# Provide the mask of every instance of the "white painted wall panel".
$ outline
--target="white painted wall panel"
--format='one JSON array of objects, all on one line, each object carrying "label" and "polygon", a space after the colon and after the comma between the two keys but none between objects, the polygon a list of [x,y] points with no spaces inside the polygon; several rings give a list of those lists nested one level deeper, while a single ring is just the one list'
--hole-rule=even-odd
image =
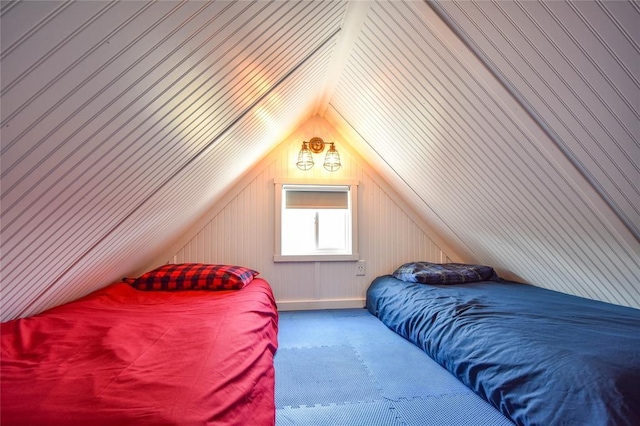
[{"label": "white painted wall panel", "polygon": [[[640,306],[640,260],[637,240],[620,234],[620,227],[611,226],[602,211],[610,211],[598,194],[584,195],[593,189],[579,174],[567,172],[572,166],[535,121],[525,113],[485,65],[473,55],[426,3],[380,2],[371,7],[330,105],[344,125],[354,128],[371,148],[406,185],[403,195],[422,203],[421,210],[430,211],[444,224],[448,237],[473,254],[470,260],[489,264],[534,284],[584,296],[635,306]],[[614,165],[593,152],[592,167],[631,174],[624,179],[639,182],[636,165],[625,163],[631,156],[621,156]],[[516,49],[525,49],[516,41],[528,27],[520,24],[510,35],[507,44]],[[480,6],[470,2],[445,2],[446,7],[466,11]],[[483,3],[482,8],[525,8],[523,4]],[[463,25],[465,30],[488,31],[489,23],[476,26]],[[578,101],[573,112],[591,125],[590,119],[576,108],[585,104]],[[508,22],[501,22],[494,30],[507,31]],[[487,37],[487,46],[494,46],[498,37]],[[575,132],[579,130],[574,123],[568,127]],[[548,77],[559,75],[555,68]],[[631,150],[636,146],[622,141]],[[575,92],[584,88],[567,88]]]},{"label": "white painted wall panel", "polygon": [[[561,148],[593,182],[601,193],[623,217],[636,234],[640,236],[640,188],[638,184],[638,162],[640,155],[638,129],[640,113],[640,87],[637,82],[640,69],[638,45],[616,26],[615,16],[605,13],[606,3],[590,2],[568,2],[476,3],[457,4],[444,2],[443,7],[496,67],[508,83],[524,97],[529,105],[551,130],[555,140]],[[631,31],[637,36],[640,13],[630,6],[625,12],[636,17],[636,27]]]},{"label": "white painted wall panel", "polygon": [[[231,2],[81,3],[69,6],[24,37],[16,35],[18,45],[3,58],[2,67],[11,70],[11,81],[3,78],[2,107],[2,209],[3,319],[28,314],[83,294],[134,268],[127,255],[143,252],[150,256],[211,202],[211,194],[228,186],[237,176],[234,171],[246,169],[306,116],[310,99],[317,95],[344,11],[344,3]],[[2,13],[2,20],[16,19],[20,4]],[[28,47],[41,42],[39,49]]]},{"label": "white painted wall panel", "polygon": [[[180,263],[185,262],[226,263],[245,265],[258,270],[272,285],[280,308],[323,307],[341,307],[346,303],[356,306],[363,306],[366,289],[375,276],[391,273],[398,266],[406,261],[421,260],[440,262],[447,261],[456,255],[446,253],[436,245],[421,226],[405,211],[406,207],[394,192],[386,192],[380,178],[358,156],[354,157],[348,144],[323,120],[316,118],[308,122],[283,143],[260,168],[260,172],[227,196],[228,203],[216,206],[206,215],[201,227],[193,230],[194,236],[165,261]],[[274,178],[302,178],[328,180],[355,179],[359,181],[358,198],[359,250],[361,259],[366,261],[366,276],[355,276],[355,262],[273,262],[274,248]],[[321,167],[321,155],[312,171],[302,172],[296,168],[295,163],[302,140],[307,140],[317,135],[328,141],[335,141],[344,167],[332,174]]]},{"label": "white painted wall panel", "polygon": [[[190,224],[208,208],[209,192],[227,190],[235,178],[233,171],[236,166],[247,168],[258,160],[258,153],[249,154],[239,162],[236,156],[226,157],[224,147],[234,146],[238,140],[248,139],[249,143],[258,144],[261,138],[269,132],[269,123],[264,121],[263,115],[256,112],[264,105],[270,106],[268,98],[254,110],[242,118],[240,123],[217,141],[221,149],[209,149],[194,161],[189,168],[185,169],[153,195],[137,210],[87,254],[82,264],[75,265],[49,290],[50,298],[39,298],[25,313],[37,312],[49,304],[56,304],[76,297],[76,291],[104,279],[104,274],[128,264],[130,259],[136,259],[139,252],[145,251],[154,253],[167,244],[167,234],[182,231],[185,223]],[[318,82],[317,78],[310,78],[326,66],[328,55],[320,53],[317,59],[311,61],[296,75],[292,76],[291,85],[278,90],[277,96],[282,98],[282,103],[266,110],[272,119],[286,125],[289,116],[294,118],[304,110],[302,105],[316,88],[311,82]],[[91,266],[99,262],[111,268],[97,270]],[[225,227],[222,231],[227,242],[233,237]],[[121,247],[122,241],[130,241],[125,251]],[[112,249],[120,246],[120,250]],[[110,279],[121,278],[117,276]]]},{"label": "white painted wall panel", "polygon": [[[170,2],[3,1],[0,10],[0,228],[2,320],[24,316],[77,297],[174,253],[201,229],[209,229],[208,241],[200,238],[190,253],[214,259],[242,260],[261,269],[280,285],[277,297],[288,301],[360,298],[373,273],[388,273],[391,266],[418,255],[433,259],[447,258],[492,264],[508,276],[560,291],[640,307],[640,142],[640,9],[636,1],[527,2],[457,1],[352,3],[340,1],[240,2]],[[265,256],[240,235],[254,234],[256,247],[268,246],[264,217],[232,231],[226,226],[241,212],[264,207],[272,200],[257,175],[240,187],[233,186],[278,143],[316,113],[327,117],[334,136],[356,148],[345,160],[344,175],[370,184],[371,216],[361,218],[367,228],[390,223],[394,233],[378,230],[367,244],[368,277],[354,279],[347,265],[263,265]],[[289,167],[299,148],[292,142],[281,159],[273,159],[262,172],[264,176],[301,176]],[[192,224],[206,211],[218,210],[210,227]],[[395,192],[401,195],[396,207],[384,198]],[[310,286],[294,286],[313,272]],[[239,199],[224,198],[232,186]],[[308,176],[322,177],[322,169],[313,170]],[[389,252],[378,251],[383,244],[394,248]]]}]

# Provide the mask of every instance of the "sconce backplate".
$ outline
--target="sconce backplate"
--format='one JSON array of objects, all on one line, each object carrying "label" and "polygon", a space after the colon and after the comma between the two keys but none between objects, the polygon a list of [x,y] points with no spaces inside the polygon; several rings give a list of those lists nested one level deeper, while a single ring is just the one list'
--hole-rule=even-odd
[{"label": "sconce backplate", "polygon": [[318,137],[314,137],[312,138],[311,138],[308,144],[309,148],[310,151],[317,154],[323,151],[325,146],[325,143],[322,138]]}]

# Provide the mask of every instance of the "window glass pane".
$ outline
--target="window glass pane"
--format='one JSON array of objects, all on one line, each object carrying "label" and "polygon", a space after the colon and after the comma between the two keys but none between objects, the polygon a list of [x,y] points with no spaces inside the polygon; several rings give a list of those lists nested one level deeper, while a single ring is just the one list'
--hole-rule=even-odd
[{"label": "window glass pane", "polygon": [[281,250],[283,255],[309,254],[315,252],[315,218],[316,214],[315,210],[299,209],[283,209],[282,216]]},{"label": "window glass pane", "polygon": [[346,254],[350,247],[349,239],[348,224],[349,215],[347,210],[330,210],[324,209],[318,211],[318,249],[323,250],[338,251]]}]

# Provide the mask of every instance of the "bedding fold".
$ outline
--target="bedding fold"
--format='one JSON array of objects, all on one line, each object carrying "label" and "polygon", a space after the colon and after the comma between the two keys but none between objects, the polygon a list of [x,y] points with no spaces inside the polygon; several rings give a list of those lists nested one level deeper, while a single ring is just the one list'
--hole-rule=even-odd
[{"label": "bedding fold", "polygon": [[519,425],[636,425],[640,420],[640,310],[582,298],[524,284],[489,281],[454,285],[429,285],[405,282],[388,275],[374,279],[367,292],[367,309],[391,329],[417,345],[474,391]]},{"label": "bedding fold", "polygon": [[219,291],[147,292],[139,291],[124,283],[117,283],[77,301],[50,310],[37,316],[3,323],[1,329],[1,404],[3,424],[66,425],[72,424],[109,425],[151,424],[156,425],[237,425],[241,424],[274,425],[275,419],[273,357],[277,347],[277,312],[271,288],[265,280],[257,278],[241,290]]}]

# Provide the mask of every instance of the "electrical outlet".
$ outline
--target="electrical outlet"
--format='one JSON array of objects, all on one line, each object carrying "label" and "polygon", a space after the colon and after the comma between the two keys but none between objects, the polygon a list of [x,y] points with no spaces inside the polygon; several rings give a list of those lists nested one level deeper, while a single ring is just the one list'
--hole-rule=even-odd
[{"label": "electrical outlet", "polygon": [[358,260],[356,264],[356,276],[364,276],[365,274],[365,261],[363,260]]}]

